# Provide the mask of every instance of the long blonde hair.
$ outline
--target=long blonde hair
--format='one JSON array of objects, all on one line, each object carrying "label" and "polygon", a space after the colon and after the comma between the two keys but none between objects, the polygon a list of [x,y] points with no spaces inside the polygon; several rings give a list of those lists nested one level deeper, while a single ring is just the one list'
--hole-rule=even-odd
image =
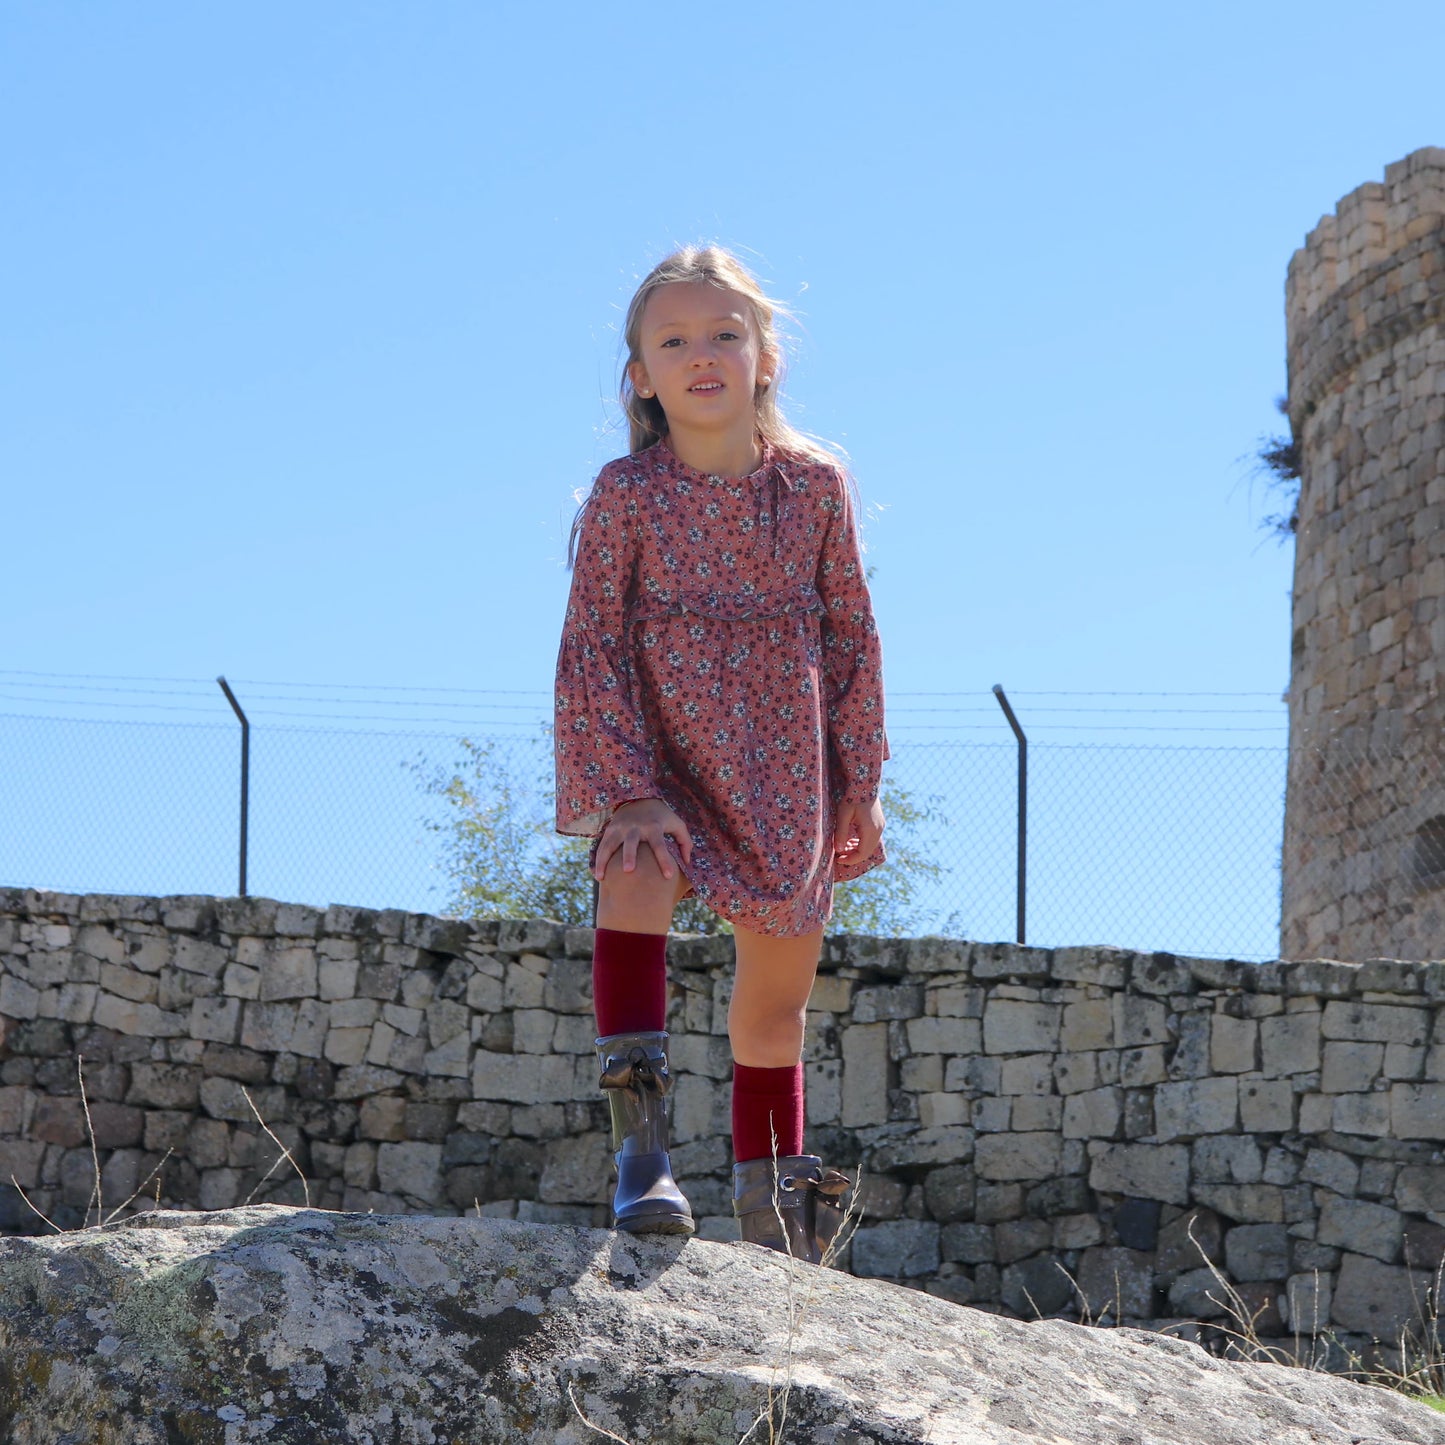
[{"label": "long blonde hair", "polygon": [[[767,296],[757,281],[734,255],[719,246],[685,246],[665,257],[642,280],[629,305],[624,323],[623,338],[627,353],[622,369],[620,401],[629,426],[629,454],[638,454],[669,434],[663,407],[655,397],[639,397],[630,377],[631,365],[641,360],[641,326],[647,301],[661,286],[700,281],[741,297],[751,311],[760,341],[760,352],[771,360],[772,384],[757,387],[754,398],[757,434],[776,451],[812,462],[830,464],[847,473],[841,452],[791,426],[782,416],[778,400],[785,358],[775,319],[790,316],[785,307]],[[573,521],[568,548],[568,564],[575,562],[577,539],[590,494]]]}]

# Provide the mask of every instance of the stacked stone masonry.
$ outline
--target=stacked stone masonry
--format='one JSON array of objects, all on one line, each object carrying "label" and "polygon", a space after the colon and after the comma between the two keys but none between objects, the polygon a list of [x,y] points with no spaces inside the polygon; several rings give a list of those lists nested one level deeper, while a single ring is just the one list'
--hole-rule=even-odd
[{"label": "stacked stone masonry", "polygon": [[[1239,963],[1097,949],[840,937],[831,939],[810,1005],[806,1055],[809,1145],[830,1162],[863,1169],[864,1216],[845,1262],[852,1269],[994,1311],[1181,1325],[1193,1333],[1230,1324],[1226,1278],[1263,1335],[1359,1344],[1417,1326],[1445,1251],[1445,963]],[[329,1209],[483,1214],[582,1225],[606,1224],[610,1152],[593,1051],[589,931],[545,922],[469,922],[337,906],[323,910],[256,899],[82,897],[0,889],[0,1227],[11,1233],[81,1225],[95,1180],[79,1071],[100,1160],[103,1203],[221,1209],[249,1199],[302,1202],[302,1185],[271,1137],[291,1150],[315,1205]],[[670,945],[674,1163],[709,1238],[734,1238],[729,1203],[729,941],[676,937]]]},{"label": "stacked stone masonry", "polygon": [[1386,168],[1384,181],[1362,185],[1323,218],[1290,263],[1287,290],[1289,414],[1301,464],[1290,686],[1290,758],[1283,868],[1282,956],[1430,958],[1445,939],[1445,774],[1440,761],[1445,722],[1441,667],[1445,652],[1445,149],[1427,147]]}]

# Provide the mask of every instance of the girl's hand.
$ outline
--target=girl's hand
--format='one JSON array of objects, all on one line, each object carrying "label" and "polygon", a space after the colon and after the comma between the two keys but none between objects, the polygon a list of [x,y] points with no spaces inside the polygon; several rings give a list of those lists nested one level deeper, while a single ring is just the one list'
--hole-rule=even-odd
[{"label": "girl's hand", "polygon": [[878,847],[884,830],[885,820],[880,800],[876,797],[869,803],[841,803],[837,815],[834,844],[835,858],[845,857],[865,859],[871,856]]},{"label": "girl's hand", "polygon": [[679,816],[662,799],[652,798],[625,803],[615,809],[601,836],[594,860],[593,875],[600,882],[604,877],[608,861],[620,848],[625,872],[634,872],[640,845],[646,844],[651,850],[663,877],[671,881],[677,868],[663,840],[670,835],[677,845],[685,864],[690,864],[692,843],[687,828]]}]

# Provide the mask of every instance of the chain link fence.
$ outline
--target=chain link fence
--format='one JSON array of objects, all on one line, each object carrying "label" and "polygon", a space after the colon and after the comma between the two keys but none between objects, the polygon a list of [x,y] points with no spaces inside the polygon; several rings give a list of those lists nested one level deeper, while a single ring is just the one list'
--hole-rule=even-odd
[{"label": "chain link fence", "polygon": [[[1251,960],[1278,956],[1286,748],[1036,744],[1029,746],[1026,938],[1042,946],[1098,944]],[[458,828],[481,807],[485,826],[505,833],[491,850],[530,869],[557,867],[561,841],[550,838],[550,742],[540,731],[418,732],[264,725],[251,736],[248,892],[290,900],[447,912],[460,898]],[[239,741],[236,726],[82,720],[0,714],[0,884],[78,892],[231,894],[238,889]],[[884,910],[888,931],[1000,940],[1016,937],[1018,754],[1013,743],[899,741],[886,774],[895,818],[887,839],[911,885]]]}]

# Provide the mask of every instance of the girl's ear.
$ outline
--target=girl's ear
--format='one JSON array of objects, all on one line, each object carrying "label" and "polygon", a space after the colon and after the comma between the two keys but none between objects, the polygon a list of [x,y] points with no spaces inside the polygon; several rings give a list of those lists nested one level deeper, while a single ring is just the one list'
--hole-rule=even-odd
[{"label": "girl's ear", "polygon": [[[780,359],[777,352],[767,349],[760,349],[757,370],[758,384],[761,389],[769,389],[776,384]],[[766,384],[762,381],[765,376],[768,380]]]},{"label": "girl's ear", "polygon": [[645,365],[640,360],[628,364],[628,375],[635,392],[643,398],[651,397],[653,393],[651,383]]}]

